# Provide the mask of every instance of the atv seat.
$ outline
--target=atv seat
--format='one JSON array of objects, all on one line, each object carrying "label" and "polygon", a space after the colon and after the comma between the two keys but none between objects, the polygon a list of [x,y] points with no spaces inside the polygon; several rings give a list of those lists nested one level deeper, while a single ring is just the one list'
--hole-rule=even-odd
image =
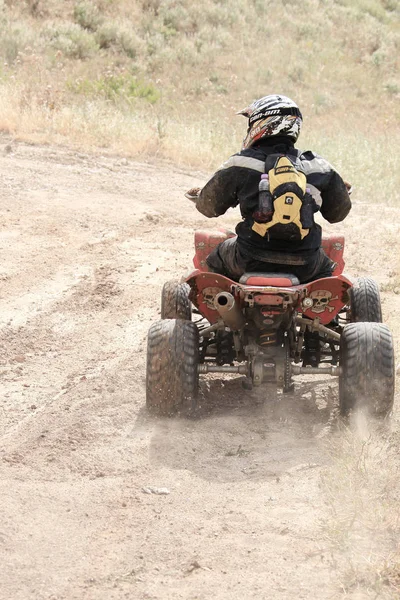
[{"label": "atv seat", "polygon": [[300,283],[297,277],[291,274],[283,273],[244,273],[240,278],[239,283],[247,285],[256,286],[270,286],[281,287],[296,286],[300,284]]}]

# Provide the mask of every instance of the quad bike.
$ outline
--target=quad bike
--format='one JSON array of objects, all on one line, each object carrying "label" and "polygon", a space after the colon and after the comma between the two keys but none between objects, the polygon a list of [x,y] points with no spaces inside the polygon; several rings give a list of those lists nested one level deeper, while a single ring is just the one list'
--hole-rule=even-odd
[{"label": "quad bike", "polygon": [[[342,416],[360,408],[375,417],[384,418],[391,414],[394,398],[394,357],[392,336],[388,327],[383,324],[378,285],[370,278],[360,278],[352,281],[343,275],[344,236],[331,236],[323,238],[323,249],[336,265],[332,276],[301,285],[291,273],[245,273],[238,282],[208,270],[205,259],[215,246],[235,234],[216,230],[195,232],[195,270],[178,282],[164,283],[161,302],[161,320],[153,324],[148,332],[146,402],[149,410],[162,416],[196,409],[199,376],[214,373],[243,375],[243,388],[250,389],[266,383],[274,384],[284,393],[293,392],[293,377],[300,375],[327,375],[339,378],[339,406]],[[192,313],[198,315],[197,321],[192,321]]]}]

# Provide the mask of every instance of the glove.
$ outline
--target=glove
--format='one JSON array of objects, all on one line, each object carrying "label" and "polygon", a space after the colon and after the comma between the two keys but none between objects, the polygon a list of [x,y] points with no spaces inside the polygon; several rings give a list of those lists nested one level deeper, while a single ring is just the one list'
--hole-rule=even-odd
[{"label": "glove", "polygon": [[197,187],[198,188],[192,188],[185,193],[185,197],[192,201],[192,202],[196,203],[201,191],[201,188]]},{"label": "glove", "polygon": [[351,194],[353,190],[352,185],[351,183],[344,181],[344,183],[347,189],[349,195]]}]

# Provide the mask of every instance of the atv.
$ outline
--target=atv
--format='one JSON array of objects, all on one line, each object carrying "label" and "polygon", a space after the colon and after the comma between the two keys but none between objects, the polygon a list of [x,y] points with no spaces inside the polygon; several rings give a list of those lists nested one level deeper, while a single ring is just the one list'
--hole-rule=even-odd
[{"label": "atv", "polygon": [[343,416],[360,409],[377,418],[386,418],[391,414],[394,400],[394,356],[392,334],[382,320],[379,289],[375,281],[369,277],[352,280],[343,275],[344,236],[328,236],[323,238],[322,248],[335,264],[333,276],[302,284],[291,273],[245,273],[238,282],[209,271],[205,259],[218,243],[236,234],[225,230],[195,232],[194,270],[180,282],[170,281],[163,285],[161,301],[161,319],[150,327],[148,334],[146,387],[146,405],[150,411],[159,415],[196,411],[200,376],[213,373],[242,375],[243,388],[250,389],[268,383],[277,386],[285,394],[294,392],[294,377],[301,375],[324,375],[339,378],[339,409]]}]

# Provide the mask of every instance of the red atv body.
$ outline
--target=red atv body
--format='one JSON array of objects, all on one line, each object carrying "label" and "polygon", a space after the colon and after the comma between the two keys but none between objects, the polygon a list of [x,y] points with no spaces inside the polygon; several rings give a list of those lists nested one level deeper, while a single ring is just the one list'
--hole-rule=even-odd
[{"label": "red atv body", "polygon": [[[394,369],[393,342],[389,329],[382,322],[378,285],[371,278],[360,278],[353,282],[343,275],[343,262],[344,236],[331,236],[323,238],[323,249],[336,265],[332,276],[301,285],[291,273],[245,273],[238,282],[207,270],[206,257],[216,245],[235,234],[222,231],[199,231],[195,233],[195,270],[180,282],[167,282],[162,290],[161,320],[150,328],[148,339],[147,374],[147,407],[158,414],[168,414],[188,408],[193,410],[196,405],[199,376],[209,373],[236,373],[244,376],[243,382],[245,389],[268,383],[278,386],[285,394],[294,390],[293,376],[304,374],[325,374],[339,378],[340,412],[345,415],[355,408],[365,409],[374,416],[387,417],[392,410],[394,394]],[[193,322],[192,311],[201,317]]]},{"label": "red atv body", "polygon": [[214,323],[219,318],[219,314],[210,298],[213,294],[214,289],[228,292],[233,288],[240,306],[242,298],[249,302],[248,297],[254,295],[254,302],[264,306],[261,311],[265,316],[281,314],[285,296],[290,296],[290,301],[295,308],[301,300],[307,297],[314,299],[309,308],[302,306],[302,313],[307,317],[312,319],[318,317],[322,324],[327,324],[332,321],[348,301],[347,291],[353,284],[342,274],[344,266],[343,254],[344,246],[344,236],[333,236],[325,237],[323,241],[323,247],[326,253],[336,265],[332,277],[326,278],[300,285],[292,275],[288,274],[246,274],[241,278],[239,286],[226,277],[209,272],[206,262],[206,257],[217,245],[229,237],[235,237],[233,233],[222,230],[217,232],[211,231],[196,231],[195,236],[195,247],[196,253],[193,261],[196,270],[185,279],[192,289],[191,299],[203,316],[207,318],[210,323]]}]

